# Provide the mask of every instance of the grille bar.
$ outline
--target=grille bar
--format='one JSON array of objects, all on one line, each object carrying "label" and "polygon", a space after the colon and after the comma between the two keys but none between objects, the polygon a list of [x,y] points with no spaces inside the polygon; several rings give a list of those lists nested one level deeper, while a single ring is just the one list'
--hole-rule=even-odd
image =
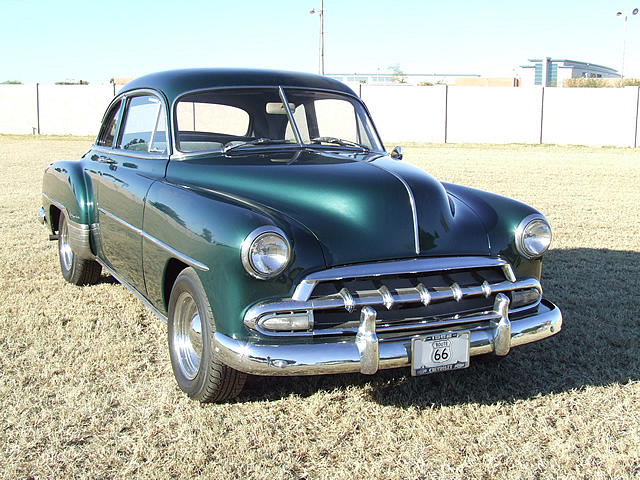
[{"label": "grille bar", "polygon": [[[487,311],[471,315],[434,320],[432,319],[415,319],[407,323],[398,324],[376,323],[376,330],[378,334],[394,334],[406,332],[412,332],[433,329],[439,329],[485,323],[491,321],[499,321],[499,315],[492,311]],[[357,333],[358,329],[358,322],[351,322],[348,324],[337,327],[318,330],[316,334],[329,335],[349,335]],[[299,336],[307,336],[310,334],[298,332]],[[268,335],[273,335],[273,332],[269,332]]]},{"label": "grille bar", "polygon": [[472,270],[495,267],[500,268],[503,272],[506,279],[513,282],[517,281],[515,275],[509,263],[500,258],[478,257],[441,257],[437,258],[424,258],[374,263],[333,268],[323,271],[312,273],[302,280],[295,290],[292,299],[298,301],[308,301],[314,289],[318,283],[335,280],[374,277],[379,277],[402,274],[423,274],[433,272],[446,272],[458,270]]},{"label": "grille bar", "polygon": [[488,298],[491,294],[507,292],[518,289],[535,288],[541,291],[540,283],[532,277],[515,282],[506,281],[490,284],[486,281],[480,286],[461,287],[455,283],[445,289],[428,289],[421,284],[416,287],[397,289],[393,294],[388,288],[384,287],[384,292],[377,290],[370,290],[351,292],[344,288],[337,294],[320,297],[306,302],[286,301],[280,303],[287,305],[286,310],[321,310],[339,308],[344,308],[351,313],[357,307],[383,305],[389,310],[396,304],[421,303],[426,306],[434,302],[453,300],[459,301],[463,298],[482,295]]},{"label": "grille bar", "polygon": [[280,301],[259,303],[248,310],[245,316],[245,325],[256,330],[258,320],[265,315],[281,312],[293,312],[312,311],[344,308],[347,312],[351,312],[355,309],[366,306],[384,306],[388,309],[397,304],[421,303],[426,306],[431,303],[451,300],[458,301],[465,297],[482,296],[487,297],[492,294],[507,292],[513,290],[535,288],[542,294],[540,283],[535,278],[525,278],[514,282],[504,281],[491,284],[485,281],[482,285],[477,286],[461,287],[455,283],[449,287],[433,289],[428,289],[421,284],[415,287],[398,289],[392,292],[389,288],[374,290],[356,291],[355,294],[344,288],[338,293],[304,301],[299,301],[292,299],[285,299]]}]

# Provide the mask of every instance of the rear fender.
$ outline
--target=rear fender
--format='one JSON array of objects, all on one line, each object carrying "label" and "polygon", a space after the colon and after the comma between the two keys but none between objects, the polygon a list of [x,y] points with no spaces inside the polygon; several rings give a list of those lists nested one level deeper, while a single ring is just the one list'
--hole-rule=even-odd
[{"label": "rear fender", "polygon": [[74,252],[81,258],[90,259],[95,257],[93,234],[97,228],[95,221],[93,186],[91,180],[87,177],[82,168],[82,163],[78,161],[63,161],[53,163],[46,168],[43,178],[42,201],[45,217],[52,234],[58,230],[60,215],[65,215],[69,231],[69,241]]}]

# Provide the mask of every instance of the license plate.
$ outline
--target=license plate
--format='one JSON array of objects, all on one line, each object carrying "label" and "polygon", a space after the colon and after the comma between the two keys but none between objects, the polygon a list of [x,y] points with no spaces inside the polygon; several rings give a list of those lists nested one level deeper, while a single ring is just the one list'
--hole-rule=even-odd
[{"label": "license plate", "polygon": [[462,331],[460,332],[442,332],[416,338],[412,339],[412,359],[411,372],[413,376],[417,376],[446,371],[467,368],[469,365],[469,355],[470,331]]}]

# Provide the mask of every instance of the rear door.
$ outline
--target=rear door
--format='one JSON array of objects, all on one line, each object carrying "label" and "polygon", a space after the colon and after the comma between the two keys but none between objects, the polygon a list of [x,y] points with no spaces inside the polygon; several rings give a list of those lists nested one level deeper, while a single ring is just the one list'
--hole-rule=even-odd
[{"label": "rear door", "polygon": [[95,171],[100,173],[94,177],[94,183],[97,187],[97,215],[99,223],[99,258],[116,272],[118,276],[134,286],[142,293],[146,293],[142,264],[142,231],[145,197],[152,183],[164,177],[169,156],[169,144],[167,132],[167,106],[161,97],[153,92],[145,91],[128,95],[122,102],[123,113],[112,148],[106,149],[94,148],[89,157],[95,164]]}]

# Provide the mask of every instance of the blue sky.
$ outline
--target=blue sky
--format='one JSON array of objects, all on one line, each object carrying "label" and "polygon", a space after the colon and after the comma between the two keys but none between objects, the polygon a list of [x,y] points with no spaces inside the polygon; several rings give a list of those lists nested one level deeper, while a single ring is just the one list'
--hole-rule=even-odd
[{"label": "blue sky", "polygon": [[[255,67],[317,72],[319,19],[308,10],[320,7],[320,0],[153,1],[117,0],[106,2],[67,0],[52,1],[0,0],[0,80],[49,83],[70,79],[83,79],[93,83],[108,82],[111,77],[133,77],[149,72],[182,67]],[[325,73],[371,73],[388,71],[390,65],[398,64],[405,73],[475,73],[497,76],[508,76],[529,58],[547,56],[592,62],[620,69],[624,20],[614,15],[618,9],[629,12],[640,5],[640,0],[607,1],[541,0],[535,2],[501,1],[476,2],[453,0],[439,2],[406,0],[325,0]],[[625,75],[640,77],[640,14],[628,21]]]}]

